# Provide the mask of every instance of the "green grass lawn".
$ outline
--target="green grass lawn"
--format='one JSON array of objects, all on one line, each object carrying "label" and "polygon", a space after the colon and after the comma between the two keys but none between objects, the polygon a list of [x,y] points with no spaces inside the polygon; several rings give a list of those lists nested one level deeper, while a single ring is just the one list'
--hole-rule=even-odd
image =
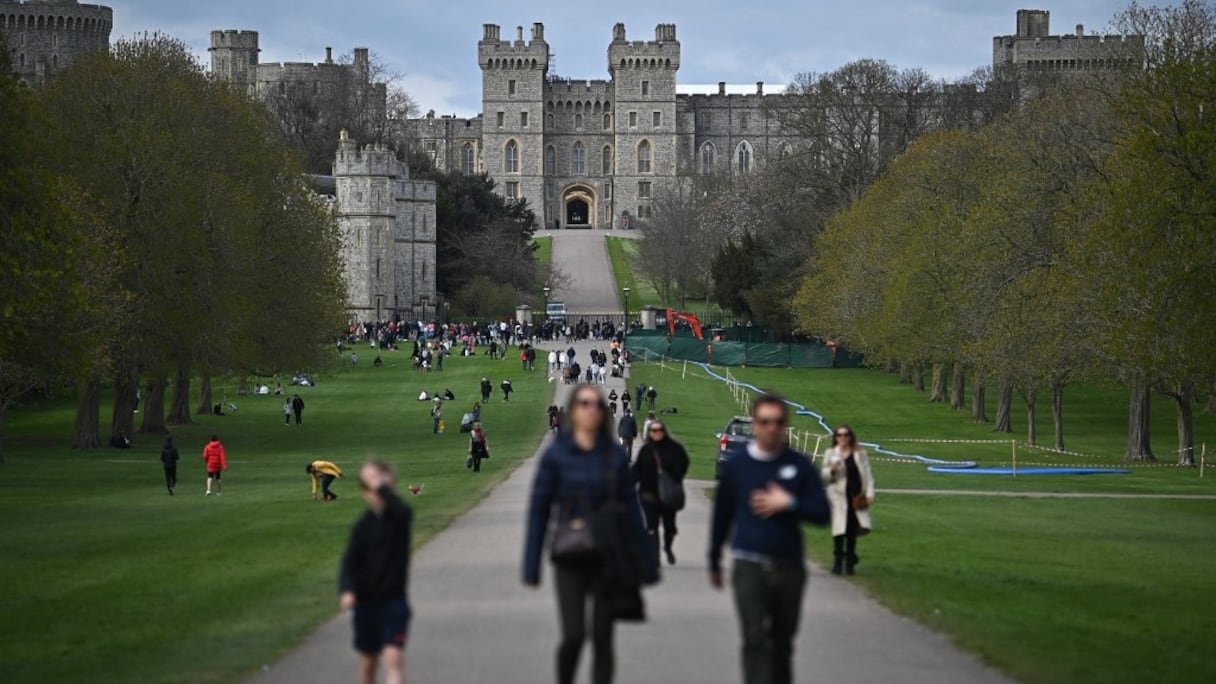
[{"label": "green grass lawn", "polygon": [[537,237],[532,241],[537,247],[536,256],[537,262],[542,271],[548,268],[552,261],[553,241],[551,237]]},{"label": "green grass lawn", "polygon": [[[0,517],[6,525],[0,544],[0,658],[5,682],[226,682],[275,659],[336,611],[336,569],[351,524],[363,507],[354,478],[359,462],[374,455],[396,464],[402,485],[423,484],[425,492],[408,500],[415,508],[415,541],[422,543],[475,503],[538,446],[552,393],[542,371],[525,375],[514,361],[450,357],[443,373],[421,374],[408,370],[404,354],[385,354],[386,368],[372,369],[370,349],[361,365],[320,376],[318,386],[300,391],[307,403],[304,427],[284,427],[278,397],[239,397],[237,413],[173,431],[182,454],[177,497],[167,496],[158,457],[161,438],[139,435],[135,449],[75,452],[65,446],[72,427],[71,401],[50,401],[28,405],[10,415],[8,463],[0,467]],[[478,381],[484,374],[494,382],[497,396],[482,412],[493,456],[476,476],[463,467],[468,441],[457,431],[461,415],[476,399]],[[229,462],[223,497],[205,497],[201,447],[213,431],[227,447]],[[313,503],[304,466],[316,458],[332,459],[348,473],[333,486],[341,498],[334,504]],[[428,405],[415,401],[420,390],[442,391],[449,386],[457,396],[446,412],[447,433],[432,435]],[[510,404],[503,404],[496,385],[508,376],[517,389]]]},{"label": "green grass lawn", "polygon": [[[880,498],[874,509],[875,533],[861,540],[858,582],[887,606],[949,634],[955,641],[1024,682],[1073,682],[1214,681],[1216,666],[1206,645],[1216,628],[1216,586],[1209,580],[1216,555],[1216,501],[1093,499],[1051,500],[882,493],[883,489],[914,488],[1040,491],[1216,494],[1216,478],[1199,479],[1196,468],[1136,468],[1132,474],[1083,477],[986,477],[931,474],[922,466],[879,460],[873,465]],[[872,370],[786,370],[730,369],[740,380],[778,391],[837,422],[849,422],[867,442],[903,437],[946,439],[1005,439],[946,406],[934,405],[892,376]],[[678,408],[679,414],[663,416],[675,436],[685,442],[693,459],[692,477],[710,478],[717,449],[714,435],[739,408],[728,390],[690,365],[638,364],[630,381],[656,385],[660,408]],[[1068,388],[1065,401],[1067,445],[1096,463],[1119,464],[1126,427],[1126,396],[1121,389],[1089,386]],[[944,459],[977,459],[986,465],[1009,460],[1009,445],[906,444],[890,446]],[[1153,428],[1160,455],[1168,461],[1174,448],[1173,411],[1168,400],[1154,401]],[[831,562],[828,532],[813,528],[807,532],[810,553],[819,563]],[[1216,444],[1216,418],[1197,415],[1197,438]],[[1050,414],[1042,408],[1039,436],[1049,439]],[[1075,462],[1079,459],[1033,454],[1036,462]],[[813,431],[815,424],[806,418],[795,418],[796,428]],[[1024,415],[1015,412],[1015,429],[1024,430]]]},{"label": "green grass lawn", "polygon": [[631,289],[630,300],[630,308],[634,311],[649,307],[660,308],[666,306],[655,287],[648,279],[636,275],[633,262],[636,257],[639,241],[632,239],[616,237],[606,237],[607,245],[618,293],[627,286]]}]

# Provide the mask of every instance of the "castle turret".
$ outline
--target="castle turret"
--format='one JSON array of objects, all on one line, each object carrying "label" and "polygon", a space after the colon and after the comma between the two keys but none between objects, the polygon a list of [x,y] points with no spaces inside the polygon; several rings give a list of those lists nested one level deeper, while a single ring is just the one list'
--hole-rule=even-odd
[{"label": "castle turret", "polygon": [[28,84],[43,83],[56,72],[66,67],[81,54],[108,51],[113,18],[111,7],[93,4],[80,4],[74,0],[0,0],[0,33],[5,35],[7,47],[11,50],[13,67],[18,78]]},{"label": "castle turret", "polygon": [[256,31],[214,30],[211,34],[211,44],[209,48],[212,74],[221,80],[247,87],[251,87],[255,84],[257,67],[259,60],[259,35]]},{"label": "castle turret", "polygon": [[618,224],[624,215],[645,219],[651,215],[650,201],[662,183],[676,175],[677,154],[676,87],[680,58],[680,48],[674,24],[658,24],[653,41],[626,42],[624,25],[616,24],[608,51],[608,65],[614,87],[614,110],[616,138],[616,161],[615,206]]},{"label": "castle turret", "polygon": [[543,23],[533,23],[530,40],[525,41],[523,26],[517,26],[514,43],[502,40],[499,25],[485,24],[483,38],[478,44],[478,59],[483,75],[483,166],[498,182],[498,191],[509,197],[525,197],[535,206],[541,206],[544,191],[542,172],[545,82],[550,62],[549,46],[545,40]]}]

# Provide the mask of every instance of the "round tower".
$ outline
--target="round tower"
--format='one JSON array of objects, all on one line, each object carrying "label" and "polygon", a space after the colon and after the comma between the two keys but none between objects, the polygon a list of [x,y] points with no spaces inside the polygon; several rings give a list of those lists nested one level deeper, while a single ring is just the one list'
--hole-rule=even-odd
[{"label": "round tower", "polygon": [[0,0],[0,27],[13,54],[13,65],[20,81],[30,84],[43,83],[57,71],[66,67],[82,54],[108,50],[113,21],[112,8],[103,5],[80,4],[74,0],[28,0],[24,2]]}]

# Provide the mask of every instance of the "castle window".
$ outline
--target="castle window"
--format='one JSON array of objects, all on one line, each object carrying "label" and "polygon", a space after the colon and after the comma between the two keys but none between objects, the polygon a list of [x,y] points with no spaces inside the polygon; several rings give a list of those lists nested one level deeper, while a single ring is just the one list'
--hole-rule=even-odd
[{"label": "castle window", "polygon": [[741,130],[747,130],[749,126],[750,117],[748,112],[741,112],[739,116],[740,126]]},{"label": "castle window", "polygon": [[475,151],[472,143],[466,143],[462,149],[462,172],[468,175],[472,175],[476,169]]},{"label": "castle window", "polygon": [[286,88],[286,84],[283,82],[279,82],[278,87],[279,94],[281,95],[285,94]]},{"label": "castle window", "polygon": [[508,95],[516,95],[516,80],[512,79],[508,81]]},{"label": "castle window", "polygon": [[651,206],[648,204],[638,205],[637,214],[638,219],[648,219],[652,217]]},{"label": "castle window", "polygon": [[529,121],[529,114],[526,110],[520,113],[520,126],[524,128],[528,127]]},{"label": "castle window", "polygon": [[518,199],[520,195],[519,192],[519,183],[514,181],[505,183],[505,187],[506,197],[510,199]]},{"label": "castle window", "polygon": [[605,146],[602,151],[602,174],[609,175],[613,173],[612,154],[612,150],[610,146]]},{"label": "castle window", "polygon": [[24,53],[23,53],[18,56],[20,57],[19,58],[18,63],[20,67],[24,68],[26,64],[26,57]]},{"label": "castle window", "polygon": [[572,148],[571,161],[571,175],[581,175],[585,174],[585,150],[581,142],[576,142]]},{"label": "castle window", "polygon": [[629,128],[637,128],[637,112],[632,110],[629,114]]},{"label": "castle window", "polygon": [[652,195],[652,183],[649,181],[638,181],[638,195],[639,199],[650,199]]},{"label": "castle window", "polygon": [[743,141],[737,146],[736,153],[736,161],[735,170],[737,175],[745,175],[750,173],[752,167],[753,155],[753,149],[747,141]]},{"label": "castle window", "polygon": [[605,199],[612,199],[613,187],[612,183],[604,183],[604,195]]},{"label": "castle window", "polygon": [[657,129],[662,126],[662,111],[654,111],[653,114],[653,127]]},{"label": "castle window", "polygon": [[603,130],[611,130],[611,114],[603,114]]},{"label": "castle window", "polygon": [[547,146],[545,153],[545,173],[551,176],[556,174],[556,159],[555,148],[552,146]]},{"label": "castle window", "polygon": [[650,173],[652,169],[652,148],[649,142],[644,140],[639,145],[637,151],[637,169],[638,173]]},{"label": "castle window", "polygon": [[640,84],[641,96],[645,97],[649,96],[650,92],[650,82],[646,80],[642,80]]},{"label": "castle window", "polygon": [[712,174],[715,166],[716,149],[712,142],[706,142],[701,146],[699,160],[699,170],[701,175],[708,175]]},{"label": "castle window", "polygon": [[496,115],[496,119],[497,127],[502,128],[505,124],[505,112],[499,111]]},{"label": "castle window", "polygon": [[23,32],[19,37],[19,46],[21,47],[25,47],[26,36]]},{"label": "castle window", "polygon": [[513,139],[506,144],[504,156],[504,171],[508,173],[519,173],[519,150],[517,144]]},{"label": "castle window", "polygon": [[583,127],[583,114],[576,114],[574,119],[575,123],[575,128],[580,131]]}]

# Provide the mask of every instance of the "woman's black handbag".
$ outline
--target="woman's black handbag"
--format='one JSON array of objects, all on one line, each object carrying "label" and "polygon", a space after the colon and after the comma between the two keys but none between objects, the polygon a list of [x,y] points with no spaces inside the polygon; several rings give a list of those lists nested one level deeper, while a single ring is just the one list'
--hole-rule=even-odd
[{"label": "woman's black handbag", "polygon": [[686,504],[685,492],[682,483],[673,476],[663,470],[658,452],[656,449],[654,455],[658,476],[658,492],[660,501],[665,508],[675,511],[683,510]]},{"label": "woman's black handbag", "polygon": [[567,520],[559,522],[554,531],[551,547],[551,557],[554,563],[565,565],[586,565],[602,560],[594,528],[587,516],[570,516]]}]

